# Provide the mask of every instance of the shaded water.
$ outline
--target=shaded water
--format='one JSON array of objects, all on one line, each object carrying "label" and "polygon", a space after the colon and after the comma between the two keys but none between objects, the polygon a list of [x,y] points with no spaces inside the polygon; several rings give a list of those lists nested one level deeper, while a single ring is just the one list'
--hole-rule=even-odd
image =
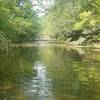
[{"label": "shaded water", "polygon": [[100,100],[100,52],[94,49],[77,49],[72,49],[57,45],[53,45],[37,44],[37,47],[36,45],[30,48],[24,48],[26,47],[20,48],[14,48],[9,51],[9,53],[5,54],[0,54],[0,100]]}]

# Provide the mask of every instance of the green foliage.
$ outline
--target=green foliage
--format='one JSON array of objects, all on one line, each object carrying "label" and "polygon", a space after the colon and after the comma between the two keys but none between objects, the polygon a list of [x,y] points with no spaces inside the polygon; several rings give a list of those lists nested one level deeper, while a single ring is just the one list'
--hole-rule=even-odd
[{"label": "green foliage", "polygon": [[[96,35],[100,33],[96,31],[100,29],[99,25],[100,27],[100,0],[54,0],[54,4],[53,5],[49,10],[47,15],[45,15],[45,20],[43,33],[45,34],[49,34],[52,37],[54,37],[58,39],[60,38],[64,40],[67,40],[65,39],[76,41],[76,36],[78,40],[81,37],[85,38],[86,41],[84,42],[87,42],[87,39],[92,42],[93,42],[93,39],[90,38],[96,37],[98,36]],[[86,31],[88,30],[89,33],[85,33],[84,35],[85,30]],[[80,31],[80,33],[77,32]]]},{"label": "green foliage", "polygon": [[86,27],[90,26],[88,24],[94,25],[94,22],[96,21],[92,20],[93,21],[89,23],[90,18],[91,16],[91,12],[89,11],[87,12],[85,11],[79,14],[80,20],[80,21],[74,24],[75,29],[84,29],[82,28],[86,26]]},{"label": "green foliage", "polygon": [[0,46],[2,46],[2,48],[0,48],[0,52],[2,50],[3,51],[7,49],[8,49],[8,43],[10,43],[10,41],[6,39],[4,35],[3,36],[3,32],[0,31]]},{"label": "green foliage", "polygon": [[[33,9],[33,7],[30,1],[28,0],[24,0],[24,1],[21,5],[21,0],[0,0],[0,31],[2,34],[2,36],[0,34],[0,41],[2,41],[6,39],[8,42],[8,40],[15,43],[15,42],[19,42],[30,41],[34,40],[35,37],[40,30],[40,27],[37,14],[36,13]],[[1,44],[0,46],[2,47]],[[2,40],[1,39],[2,37]]]}]

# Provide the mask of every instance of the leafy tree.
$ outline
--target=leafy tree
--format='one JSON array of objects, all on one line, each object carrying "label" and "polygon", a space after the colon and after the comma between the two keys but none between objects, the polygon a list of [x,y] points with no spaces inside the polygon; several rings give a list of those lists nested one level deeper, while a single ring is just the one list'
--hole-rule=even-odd
[{"label": "leafy tree", "polygon": [[88,40],[90,44],[98,39],[99,41],[100,25],[100,0],[62,0],[54,0],[54,4],[52,6],[48,11],[48,14],[46,14],[44,20],[45,18],[44,27],[43,33],[46,34],[48,33],[51,37],[54,37],[58,39],[62,39],[64,40],[69,39],[67,40],[75,41],[81,38],[81,37],[85,38],[85,41],[83,42],[87,42],[84,44],[88,44]]},{"label": "leafy tree", "polygon": [[[30,0],[0,0],[0,35],[2,32],[2,36],[8,41],[9,40],[11,42],[18,42],[31,41],[29,40],[33,41],[36,36],[38,32],[39,34],[40,28],[40,24],[38,19],[39,19],[36,13],[33,9],[32,2],[31,4]],[[0,37],[0,41],[3,41],[1,39]],[[1,44],[3,42],[0,43]]]}]

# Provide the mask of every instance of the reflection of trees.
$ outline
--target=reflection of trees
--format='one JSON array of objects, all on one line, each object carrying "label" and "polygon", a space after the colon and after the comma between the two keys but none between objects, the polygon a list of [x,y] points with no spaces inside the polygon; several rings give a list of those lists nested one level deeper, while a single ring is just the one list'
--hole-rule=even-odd
[{"label": "reflection of trees", "polygon": [[[90,61],[97,63],[95,62],[99,63],[100,61],[100,50],[98,49],[88,49],[84,51],[86,52],[85,57],[87,60],[92,60]],[[99,51],[98,52],[98,50],[99,50]]]},{"label": "reflection of trees", "polygon": [[18,100],[26,100],[26,98],[24,98],[23,90],[24,88],[24,83],[30,81],[33,75],[35,75],[32,73],[34,73],[32,69],[33,64],[38,55],[37,54],[37,49],[35,48],[15,48],[17,49],[12,49],[8,54],[0,55],[0,99],[3,98],[2,100],[6,99],[15,100],[15,99]]},{"label": "reflection of trees", "polygon": [[99,68],[99,64],[97,64],[93,61],[92,60],[88,60],[86,57],[87,52],[83,53],[82,51],[81,53],[76,50],[71,49],[67,49],[58,47],[47,47],[47,49],[42,48],[41,50],[40,50],[43,62],[46,64],[47,68],[51,78],[53,81],[53,91],[57,100],[62,100],[66,99],[71,100],[100,100],[96,97],[98,97],[98,94],[99,88],[96,87],[98,87],[98,83],[100,83],[99,79],[99,75],[100,75],[98,70]]},{"label": "reflection of trees", "polygon": [[[77,76],[76,80],[79,82],[79,86],[77,90],[78,90],[80,94],[78,95],[85,98],[84,99],[88,100],[88,99],[92,98],[90,99],[92,100],[96,99],[94,98],[97,94],[96,95],[96,91],[98,91],[97,86],[97,84],[98,86],[97,81],[100,82],[99,79],[99,75],[98,77],[99,74],[97,70],[99,69],[95,67],[98,67],[94,65],[96,64],[91,63],[93,64],[89,63],[84,63],[86,64],[82,63],[77,63],[79,64],[75,63],[77,64],[74,63],[73,65],[73,69],[74,71]],[[98,100],[97,98],[96,100]]]},{"label": "reflection of trees", "polygon": [[14,100],[14,98],[18,100],[27,100],[24,97],[23,90],[24,92],[24,85],[29,85],[25,87],[31,88],[30,87],[31,83],[30,83],[32,76],[34,76],[35,73],[32,67],[35,61],[41,61],[47,68],[50,79],[52,79],[53,88],[52,92],[53,91],[56,100],[99,100],[100,96],[99,97],[100,82],[99,78],[100,80],[99,68],[100,64],[99,60],[95,59],[90,59],[94,57],[95,58],[97,54],[94,52],[86,50],[85,54],[76,50],[65,48],[59,47],[47,46],[44,48],[45,47],[23,48],[17,48],[13,50],[12,50],[6,55],[0,55],[0,65],[0,98],[4,98],[5,96],[5,99],[9,97],[10,99]]}]

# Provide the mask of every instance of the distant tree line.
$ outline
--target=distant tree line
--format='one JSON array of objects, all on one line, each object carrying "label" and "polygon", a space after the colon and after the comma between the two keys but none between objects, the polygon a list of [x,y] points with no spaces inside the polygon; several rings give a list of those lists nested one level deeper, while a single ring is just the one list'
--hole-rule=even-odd
[{"label": "distant tree line", "polygon": [[43,21],[44,22],[43,24],[44,30],[43,28],[43,33],[48,35],[59,40],[67,40],[71,42],[72,41],[79,41],[80,46],[81,45],[84,45],[100,42],[100,0],[54,0],[54,4],[48,9],[48,13],[44,16]]}]

